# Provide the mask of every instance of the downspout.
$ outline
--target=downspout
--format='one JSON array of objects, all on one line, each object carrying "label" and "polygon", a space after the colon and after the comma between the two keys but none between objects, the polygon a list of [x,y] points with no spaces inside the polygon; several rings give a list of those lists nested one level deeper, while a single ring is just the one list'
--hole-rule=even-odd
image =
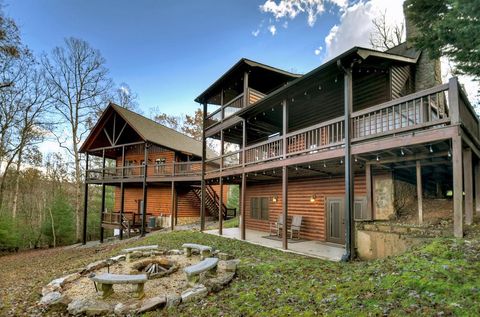
[{"label": "downspout", "polygon": [[345,253],[342,257],[342,261],[351,261],[355,256],[353,213],[353,178],[351,156],[351,122],[350,118],[352,110],[353,101],[352,82],[352,67],[358,60],[354,60],[348,68],[345,68],[340,59],[336,62],[338,67],[344,74],[344,123],[345,155],[344,159],[345,165],[345,242]]}]

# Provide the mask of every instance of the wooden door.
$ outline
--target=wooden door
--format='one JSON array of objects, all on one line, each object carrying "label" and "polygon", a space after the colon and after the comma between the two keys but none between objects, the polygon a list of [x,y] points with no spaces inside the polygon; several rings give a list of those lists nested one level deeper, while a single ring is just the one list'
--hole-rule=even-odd
[{"label": "wooden door", "polygon": [[344,199],[339,197],[331,197],[327,198],[326,209],[327,215],[326,219],[327,231],[327,241],[334,243],[341,244],[345,244],[345,234],[344,211]]}]

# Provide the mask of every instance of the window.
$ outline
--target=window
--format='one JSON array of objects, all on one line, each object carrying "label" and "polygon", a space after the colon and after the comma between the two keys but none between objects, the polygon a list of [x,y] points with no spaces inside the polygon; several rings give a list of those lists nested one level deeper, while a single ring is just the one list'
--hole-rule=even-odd
[{"label": "window", "polygon": [[370,220],[371,218],[368,212],[367,207],[367,201],[366,197],[357,197],[359,198],[355,198],[354,205],[354,219],[357,220]]},{"label": "window", "polygon": [[252,198],[251,199],[251,218],[253,219],[264,220],[268,220],[269,218],[269,198],[267,197],[254,197]]}]

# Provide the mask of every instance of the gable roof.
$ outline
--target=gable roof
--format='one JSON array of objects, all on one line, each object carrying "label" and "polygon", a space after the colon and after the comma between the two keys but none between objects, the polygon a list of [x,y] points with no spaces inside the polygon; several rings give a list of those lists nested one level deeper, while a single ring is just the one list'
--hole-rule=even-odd
[{"label": "gable roof", "polygon": [[298,78],[302,76],[301,74],[296,74],[274,67],[261,63],[246,58],[242,58],[236,63],[212,84],[203,92],[199,96],[195,98],[195,102],[203,103],[207,100],[212,92],[220,87],[225,79],[235,72],[240,71],[247,69],[258,68],[278,75],[287,78],[293,79]]},{"label": "gable roof", "polygon": [[[131,128],[145,141],[153,143],[177,151],[194,155],[202,158],[202,142],[194,139],[184,134],[160,124],[152,120],[132,111],[110,102],[108,106],[97,123],[97,125],[104,120],[105,115],[109,110],[110,108],[122,117]],[[80,149],[81,153],[87,150],[85,147],[89,138],[93,137],[93,131],[98,127],[95,126]],[[216,156],[216,154],[211,150],[207,148],[207,158]]]}]

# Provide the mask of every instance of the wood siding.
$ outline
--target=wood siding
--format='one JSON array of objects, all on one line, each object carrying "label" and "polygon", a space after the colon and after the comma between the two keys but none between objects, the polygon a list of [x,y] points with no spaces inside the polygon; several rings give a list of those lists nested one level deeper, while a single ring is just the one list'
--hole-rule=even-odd
[{"label": "wood siding", "polygon": [[[147,190],[147,212],[159,216],[160,214],[165,215],[171,215],[171,185],[166,186],[149,186]],[[177,217],[200,217],[200,201],[193,192],[189,186],[176,186],[177,196]],[[125,187],[125,212],[138,212],[138,201],[143,199],[143,191],[141,187]],[[115,211],[120,211],[120,201],[121,195],[119,185],[115,189],[115,203],[114,205]],[[228,198],[228,186],[224,186],[223,195],[223,200],[226,205]],[[218,195],[220,189],[218,185],[211,186]]]},{"label": "wood siding", "polygon": [[391,89],[392,99],[396,99],[403,96],[407,95],[413,92],[412,82],[414,81],[410,80],[411,76],[411,67],[407,65],[408,66],[391,66]]},{"label": "wood siding", "polygon": [[[344,195],[344,178],[316,178],[305,180],[290,180],[288,184],[288,213],[290,220],[292,215],[303,215],[302,221],[301,236],[302,238],[326,241],[326,231],[325,206],[327,197],[338,197]],[[247,184],[246,197],[246,228],[263,231],[269,231],[270,222],[276,221],[282,210],[282,195],[281,182],[265,184]],[[251,197],[269,197],[269,220],[259,220],[251,218]],[[365,175],[355,175],[355,196],[366,196]],[[310,202],[311,195],[316,195],[315,202]],[[272,196],[277,196],[277,202],[272,202]]]},{"label": "wood siding", "polygon": [[353,111],[361,110],[390,100],[389,73],[379,71],[366,73],[364,69],[362,72],[353,72]]}]

